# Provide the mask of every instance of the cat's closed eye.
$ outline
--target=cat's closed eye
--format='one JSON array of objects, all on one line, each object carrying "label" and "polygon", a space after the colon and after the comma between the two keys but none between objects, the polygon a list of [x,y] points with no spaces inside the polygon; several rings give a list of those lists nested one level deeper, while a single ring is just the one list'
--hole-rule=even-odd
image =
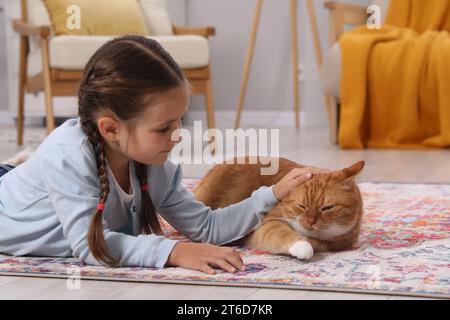
[{"label": "cat's closed eye", "polygon": [[324,212],[330,211],[334,209],[335,207],[335,205],[327,205],[329,206],[325,206],[321,208],[321,211]]},{"label": "cat's closed eye", "polygon": [[301,204],[297,204],[298,207],[302,209],[307,210],[306,206],[305,206]]}]

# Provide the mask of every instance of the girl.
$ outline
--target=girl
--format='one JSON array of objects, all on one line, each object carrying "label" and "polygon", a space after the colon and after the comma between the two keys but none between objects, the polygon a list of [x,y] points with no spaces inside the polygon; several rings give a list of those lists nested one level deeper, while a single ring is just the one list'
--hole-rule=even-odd
[{"label": "girl", "polygon": [[[266,213],[293,188],[309,179],[301,170],[293,170],[274,186],[262,187],[241,203],[213,211],[194,199],[193,195],[181,187],[182,174],[180,166],[167,159],[170,151],[178,141],[171,139],[172,133],[180,127],[181,119],[187,110],[190,97],[190,87],[181,69],[164,49],[156,41],[138,36],[124,36],[110,41],[99,48],[86,65],[78,92],[79,108],[78,118],[69,120],[52,132],[27,161],[11,170],[12,166],[2,166],[0,182],[0,252],[13,255],[76,257],[85,263],[94,265],[154,267],[179,266],[214,274],[214,267],[230,272],[246,269],[238,252],[231,248],[218,246],[234,241],[255,229]],[[190,243],[176,241],[163,236],[156,212],[160,213],[171,225],[194,242]]]}]

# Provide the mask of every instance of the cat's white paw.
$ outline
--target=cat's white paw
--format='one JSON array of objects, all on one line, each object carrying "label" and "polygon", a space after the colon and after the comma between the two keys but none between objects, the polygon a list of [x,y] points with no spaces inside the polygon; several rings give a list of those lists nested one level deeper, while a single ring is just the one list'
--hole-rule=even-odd
[{"label": "cat's white paw", "polygon": [[313,256],[314,252],[313,248],[309,242],[305,241],[297,241],[288,250],[291,255],[299,259],[304,260],[310,259]]}]

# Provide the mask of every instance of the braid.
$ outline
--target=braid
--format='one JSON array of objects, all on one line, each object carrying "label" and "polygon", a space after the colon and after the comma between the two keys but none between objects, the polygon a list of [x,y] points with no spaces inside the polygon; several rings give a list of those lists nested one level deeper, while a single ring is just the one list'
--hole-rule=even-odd
[{"label": "braid", "polygon": [[[128,35],[111,40],[101,46],[89,60],[85,67],[78,91],[78,112],[82,128],[92,145],[95,152],[100,183],[99,204],[90,224],[87,237],[90,251],[98,261],[111,266],[115,266],[119,263],[108,252],[103,231],[103,208],[108,198],[110,189],[107,171],[105,141],[97,126],[97,118],[102,111],[108,111],[115,115],[117,119],[126,123],[130,123],[139,118],[149,105],[155,103],[156,99],[170,90],[183,86],[186,82],[186,78],[182,70],[174,60],[157,41],[140,36]],[[141,232],[148,234],[152,233],[162,234],[161,226],[158,220],[157,212],[148,192],[141,189],[141,207],[140,220]],[[147,166],[141,163],[135,162],[137,175],[142,186],[147,184]]]},{"label": "braid", "polygon": [[[141,233],[146,234],[151,234],[152,232],[156,234],[163,234],[156,210],[149,194],[146,190],[141,190],[141,208],[140,217]],[[147,166],[139,162],[135,162],[136,166],[136,173],[138,177],[141,186],[142,186],[147,184]]]},{"label": "braid", "polygon": [[[99,262],[103,262],[112,267],[117,266],[118,264],[117,260],[110,255],[107,248],[103,230],[103,211],[98,209],[97,209],[92,219],[88,233],[88,242],[90,250],[93,255]],[[88,138],[94,149],[97,162],[98,173],[100,181],[100,203],[105,205],[109,194],[109,182],[106,165],[106,155],[103,142],[99,135],[98,131],[95,125],[83,123],[81,124],[86,133]]]}]

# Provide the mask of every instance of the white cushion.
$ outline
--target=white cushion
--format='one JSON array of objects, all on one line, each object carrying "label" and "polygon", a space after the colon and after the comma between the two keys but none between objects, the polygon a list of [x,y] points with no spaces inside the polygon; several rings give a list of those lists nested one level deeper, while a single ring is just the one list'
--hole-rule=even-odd
[{"label": "white cushion", "polygon": [[167,0],[139,0],[147,28],[152,36],[156,36],[171,35],[173,34],[172,24],[170,19]]},{"label": "white cushion", "polygon": [[[115,37],[111,36],[74,36],[62,35],[51,38],[49,43],[50,55],[50,65],[54,68],[69,70],[82,70],[90,58],[101,45]],[[207,66],[209,63],[209,46],[206,38],[198,35],[181,35],[179,36],[161,36],[149,37],[159,42],[182,68],[198,68]],[[42,72],[42,62],[41,49],[30,52],[28,63],[28,75],[33,76]]]},{"label": "white cushion", "polygon": [[338,101],[340,101],[340,88],[341,66],[341,48],[339,42],[336,42],[331,48],[325,56],[323,62],[321,69],[321,80],[324,93],[335,98]]},{"label": "white cushion", "polygon": [[[138,0],[140,3],[142,11],[147,28],[152,36],[164,36],[173,34],[172,25],[169,14],[167,0]],[[28,23],[33,26],[52,26],[50,18],[47,9],[43,0],[27,0]],[[30,37],[30,50],[37,50],[40,46],[39,37]],[[53,29],[51,34],[53,35]]]},{"label": "white cushion", "polygon": [[[339,42],[336,42],[325,55],[322,67],[321,68],[321,80],[323,88],[324,93],[333,97],[339,102],[340,100],[340,88],[342,68],[342,55],[341,48]],[[371,0],[373,1],[370,3],[380,6],[382,18],[382,22],[386,18],[387,11],[389,4],[389,0]]]}]

